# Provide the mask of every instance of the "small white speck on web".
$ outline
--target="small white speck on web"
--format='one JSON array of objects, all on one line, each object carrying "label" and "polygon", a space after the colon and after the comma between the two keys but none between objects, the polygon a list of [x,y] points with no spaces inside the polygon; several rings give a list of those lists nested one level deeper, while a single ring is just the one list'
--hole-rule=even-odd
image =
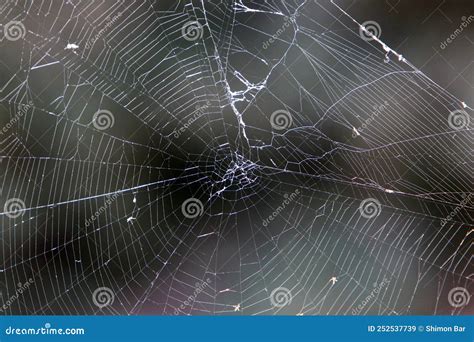
[{"label": "small white speck on web", "polygon": [[68,43],[65,48],[67,50],[75,50],[79,48],[79,46],[73,43]]}]

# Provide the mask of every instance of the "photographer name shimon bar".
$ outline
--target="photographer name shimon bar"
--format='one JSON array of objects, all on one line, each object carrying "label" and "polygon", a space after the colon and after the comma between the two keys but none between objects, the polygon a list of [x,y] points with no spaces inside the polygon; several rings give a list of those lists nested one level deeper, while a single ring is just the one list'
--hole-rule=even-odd
[{"label": "photographer name shimon bar", "polygon": [[425,330],[427,332],[465,332],[465,327],[463,326],[440,326],[426,325]]}]

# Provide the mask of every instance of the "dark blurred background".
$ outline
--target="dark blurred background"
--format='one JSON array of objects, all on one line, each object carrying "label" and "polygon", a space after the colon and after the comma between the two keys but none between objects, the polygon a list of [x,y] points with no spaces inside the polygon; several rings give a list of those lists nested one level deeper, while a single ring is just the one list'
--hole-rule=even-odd
[{"label": "dark blurred background", "polygon": [[471,18],[470,22],[454,40],[443,49],[440,47],[445,40],[455,33],[469,17],[474,15],[474,1],[468,0],[337,0],[335,1],[361,23],[367,20],[375,20],[381,25],[382,31],[381,40],[389,44],[391,48],[402,54],[417,67],[436,82],[472,107],[474,103],[474,66],[473,62],[474,52],[474,18]]}]

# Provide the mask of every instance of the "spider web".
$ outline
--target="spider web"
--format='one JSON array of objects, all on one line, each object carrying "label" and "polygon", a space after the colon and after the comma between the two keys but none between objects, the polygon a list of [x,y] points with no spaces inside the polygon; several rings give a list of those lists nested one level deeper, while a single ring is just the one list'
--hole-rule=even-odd
[{"label": "spider web", "polygon": [[[402,56],[373,35],[363,40],[360,25],[341,7],[333,1],[53,1],[5,1],[0,8],[3,27],[11,20],[21,21],[26,30],[22,40],[2,40],[0,99],[4,129],[0,139],[2,204],[13,198],[23,207],[13,217],[3,208],[0,275],[3,303],[13,297],[4,314],[86,314],[231,315],[466,314],[473,309],[448,305],[449,290],[460,286],[472,294],[472,129],[452,129],[448,116],[454,111],[472,112],[469,106],[436,84]],[[108,306],[97,305],[94,291],[106,287],[112,294]],[[198,214],[184,211],[183,203],[192,198]],[[284,114],[286,128],[276,125],[272,113]],[[361,205],[368,199],[376,213],[364,214]],[[32,278],[32,285],[17,297],[18,286]],[[106,129],[100,124],[97,113],[109,115]],[[195,26],[189,35],[182,29],[190,23]],[[283,306],[274,291],[284,291]]]}]

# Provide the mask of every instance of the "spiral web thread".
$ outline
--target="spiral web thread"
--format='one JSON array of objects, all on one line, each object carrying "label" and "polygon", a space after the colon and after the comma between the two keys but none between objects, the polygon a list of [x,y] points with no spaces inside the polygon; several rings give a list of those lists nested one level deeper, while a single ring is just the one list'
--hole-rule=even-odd
[{"label": "spiral web thread", "polygon": [[[2,213],[2,255],[0,271],[3,301],[14,294],[15,285],[31,277],[35,282],[3,312],[9,314],[189,314],[193,315],[260,314],[351,314],[356,307],[359,314],[464,314],[469,306],[454,308],[448,304],[448,291],[457,286],[472,292],[472,201],[464,201],[471,192],[472,128],[453,129],[447,121],[451,111],[472,109],[392,51],[389,63],[380,40],[362,40],[355,20],[331,1],[266,1],[259,4],[243,1],[143,2],[47,1],[7,2],[0,7],[1,21],[19,20],[28,28],[24,38],[4,46],[12,52],[1,57],[3,66],[0,99],[7,121],[19,116],[13,127],[1,135],[2,204],[14,197],[25,202],[25,210],[16,219]],[[114,300],[104,308],[94,305],[93,292],[103,286],[112,291]],[[92,116],[102,109],[113,113],[113,126],[97,129]],[[199,198],[198,215],[183,216],[181,204],[188,198]],[[365,198],[377,199],[377,215],[361,216],[360,204]],[[199,22],[198,39],[183,39],[182,28],[188,22]],[[282,129],[272,128],[271,115],[277,111],[291,115]],[[283,305],[272,305],[270,294],[278,288],[288,289]],[[283,207],[282,202],[296,189],[302,192]],[[265,49],[254,41],[267,42],[273,35],[278,37]],[[440,221],[454,211],[456,215],[442,226]],[[196,296],[196,285],[211,280]],[[34,103],[20,116],[21,105]],[[195,115],[196,108],[205,108],[203,114]],[[376,287],[378,295],[366,301]]]}]

